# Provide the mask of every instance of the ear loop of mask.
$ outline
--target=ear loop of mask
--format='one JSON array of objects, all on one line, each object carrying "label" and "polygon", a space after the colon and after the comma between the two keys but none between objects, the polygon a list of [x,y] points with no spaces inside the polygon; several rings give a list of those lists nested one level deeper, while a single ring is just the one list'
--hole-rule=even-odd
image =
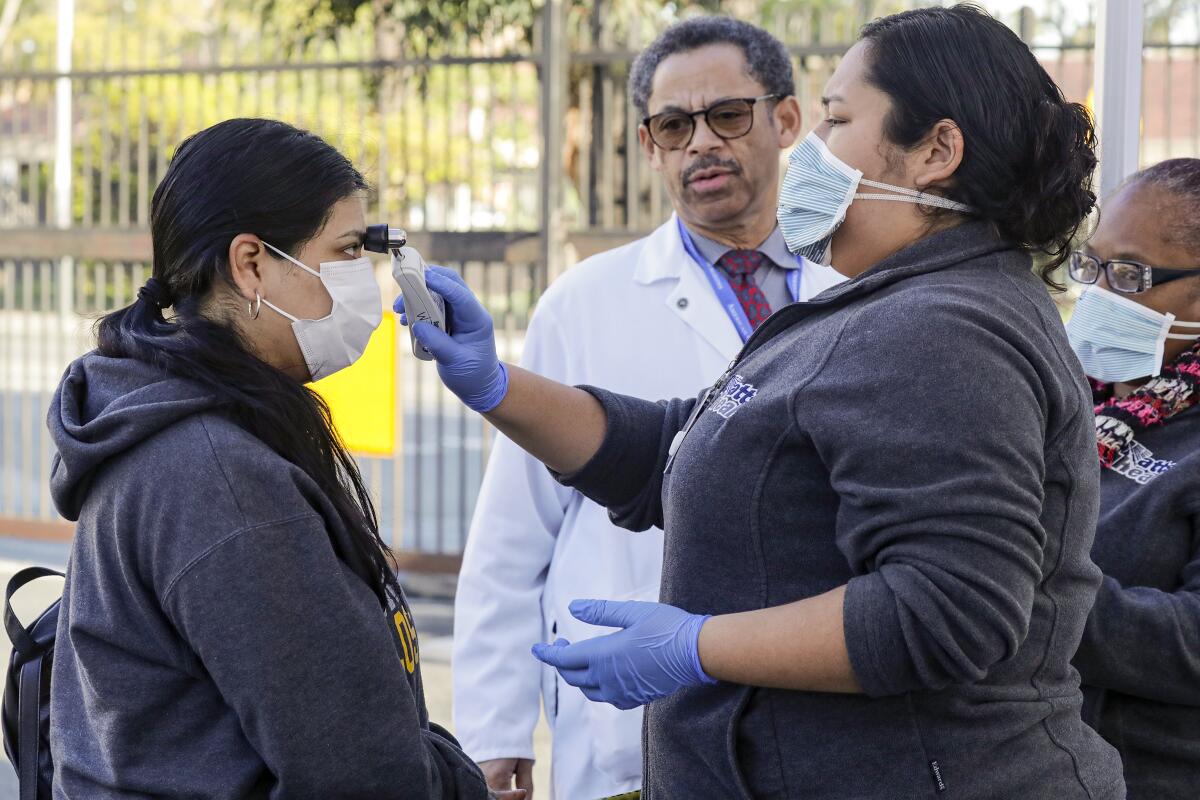
[{"label": "ear loop of mask", "polygon": [[1200,334],[1173,334],[1169,332],[1169,328],[1178,327],[1195,329],[1200,328],[1200,323],[1184,322],[1172,321],[1168,327],[1168,331],[1165,338],[1174,340],[1191,341],[1200,340]]},{"label": "ear loop of mask", "polygon": [[281,257],[291,262],[302,269],[318,278],[322,277],[320,272],[312,269],[292,256],[263,240],[264,245],[276,253]]},{"label": "ear loop of mask", "polygon": [[966,213],[974,213],[974,207],[933,194],[861,178],[860,184],[882,189],[886,189],[897,194],[883,193],[854,193],[854,199],[882,200],[914,203],[920,205],[936,207]]},{"label": "ear loop of mask", "polygon": [[[263,240],[263,244],[268,248],[276,253],[281,257],[291,262],[302,269],[321,280],[321,273],[312,269],[290,255],[284,252],[278,248]],[[299,318],[283,310],[266,299],[261,297],[261,303],[294,323],[302,321]]]}]

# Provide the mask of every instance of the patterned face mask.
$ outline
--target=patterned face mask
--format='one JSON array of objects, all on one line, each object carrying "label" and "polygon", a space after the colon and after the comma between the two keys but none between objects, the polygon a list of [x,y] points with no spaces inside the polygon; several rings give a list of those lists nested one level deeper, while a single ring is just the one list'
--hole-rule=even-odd
[{"label": "patterned face mask", "polygon": [[[904,202],[968,213],[974,210],[970,206],[935,195],[863,178],[862,172],[850,166],[835,156],[816,132],[810,132],[790,154],[787,172],[782,185],[777,215],[781,231],[790,250],[820,264],[825,256],[833,234],[842,223],[850,203],[855,200],[878,200]],[[870,193],[858,192],[859,184],[887,191]]]}]

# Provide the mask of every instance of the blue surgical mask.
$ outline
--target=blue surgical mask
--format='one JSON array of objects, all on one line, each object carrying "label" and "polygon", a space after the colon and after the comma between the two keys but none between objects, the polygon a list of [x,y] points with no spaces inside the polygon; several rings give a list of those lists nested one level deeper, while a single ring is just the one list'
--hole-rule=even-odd
[{"label": "blue surgical mask", "polygon": [[[833,234],[842,223],[850,203],[856,199],[906,202],[967,213],[974,211],[970,206],[935,195],[862,178],[862,173],[837,158],[815,132],[810,132],[792,152],[781,190],[777,215],[780,227],[789,249],[814,261],[821,262],[827,251]],[[887,191],[872,193],[858,193],[859,184]]]},{"label": "blue surgical mask", "polygon": [[1066,327],[1069,340],[1087,375],[1104,383],[1123,382],[1156,376],[1161,372],[1165,341],[1169,339],[1191,341],[1200,339],[1200,335],[1170,333],[1171,327],[1200,328],[1200,323],[1178,322],[1173,314],[1163,314],[1110,291],[1092,285],[1082,294]]}]

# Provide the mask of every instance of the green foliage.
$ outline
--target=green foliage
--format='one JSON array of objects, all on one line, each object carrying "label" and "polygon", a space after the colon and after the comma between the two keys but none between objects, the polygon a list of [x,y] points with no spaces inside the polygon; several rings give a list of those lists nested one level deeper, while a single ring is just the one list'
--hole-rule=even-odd
[{"label": "green foliage", "polygon": [[503,31],[517,31],[522,42],[531,40],[534,23],[542,4],[541,0],[455,0],[436,2],[425,0],[251,0],[260,6],[261,13],[270,18],[289,17],[296,24],[288,29],[297,31],[303,41],[336,38],[341,31],[383,28],[401,37],[399,44],[420,53],[469,45],[473,39]]},{"label": "green foliage", "polygon": [[[272,116],[319,132],[353,159],[375,187],[373,202],[397,223],[420,227],[529,228],[537,224],[542,89],[540,28],[544,0],[76,0],[75,69],[93,76],[74,80],[74,216],[79,224],[144,226],[149,196],[179,141],[193,132],[233,116]],[[593,185],[607,180],[607,195],[616,206],[648,202],[650,174],[631,167],[628,112],[623,93],[628,57],[673,21],[697,13],[725,12],[763,25],[790,45],[849,43],[864,20],[911,5],[898,0],[561,0],[566,22],[563,50],[571,54],[601,51],[616,57],[572,62],[567,80],[563,154],[568,182],[565,211],[569,218]],[[39,72],[41,77],[0,87],[0,102],[14,101],[32,126],[10,150],[24,160],[25,195],[45,199],[52,147],[55,0],[23,0],[15,26],[0,49],[4,69]],[[811,96],[835,60],[817,56],[805,62],[804,89]],[[581,168],[599,145],[609,146],[608,173],[598,176]],[[519,59],[519,63],[444,63],[446,55],[459,59]],[[606,90],[603,116],[591,112]],[[1185,0],[1148,0],[1160,4]]]}]

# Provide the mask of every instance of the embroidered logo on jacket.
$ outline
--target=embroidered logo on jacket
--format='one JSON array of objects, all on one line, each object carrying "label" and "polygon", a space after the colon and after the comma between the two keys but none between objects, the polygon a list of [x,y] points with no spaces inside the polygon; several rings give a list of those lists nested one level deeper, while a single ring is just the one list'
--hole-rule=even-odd
[{"label": "embroidered logo on jacket", "polygon": [[743,406],[757,395],[758,389],[744,380],[741,375],[734,375],[727,383],[719,396],[713,403],[710,410],[728,420]]},{"label": "embroidered logo on jacket", "polygon": [[1176,462],[1154,458],[1154,454],[1147,448],[1134,440],[1130,442],[1123,455],[1110,467],[1113,471],[1141,485],[1145,485],[1174,467]]}]

